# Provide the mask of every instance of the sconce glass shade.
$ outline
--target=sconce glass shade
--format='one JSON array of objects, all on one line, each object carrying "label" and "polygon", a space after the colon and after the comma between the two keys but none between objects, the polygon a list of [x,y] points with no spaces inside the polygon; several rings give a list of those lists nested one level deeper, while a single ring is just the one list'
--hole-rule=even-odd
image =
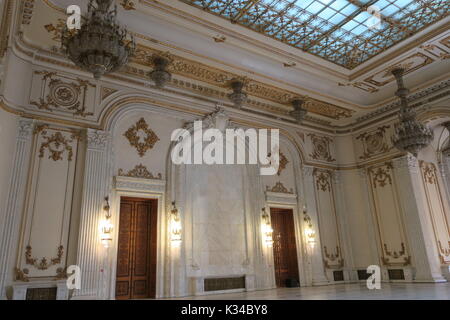
[{"label": "sconce glass shade", "polygon": [[181,220],[179,216],[178,210],[176,206],[174,201],[172,204],[173,207],[171,212],[170,231],[171,243],[178,247],[181,242],[182,238],[181,233],[182,229]]},{"label": "sconce glass shade", "polygon": [[112,242],[112,238],[113,226],[109,218],[107,219],[102,221],[101,224],[101,241],[103,245],[105,248],[109,248]]},{"label": "sconce glass shade", "polygon": [[263,220],[261,228],[262,228],[262,233],[263,239],[267,246],[271,246],[273,243],[273,229],[270,222],[269,215],[265,212],[265,208],[262,209],[263,213],[263,217],[262,215]]},{"label": "sconce glass shade", "polygon": [[316,242],[316,233],[313,227],[311,217],[307,214],[307,210],[305,206],[304,208],[304,221],[306,225],[304,230],[308,245],[312,247],[313,248]]}]

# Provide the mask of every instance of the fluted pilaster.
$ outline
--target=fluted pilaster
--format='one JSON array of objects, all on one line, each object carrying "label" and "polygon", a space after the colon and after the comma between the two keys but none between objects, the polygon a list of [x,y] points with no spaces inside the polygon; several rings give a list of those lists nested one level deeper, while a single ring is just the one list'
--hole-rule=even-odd
[{"label": "fluted pilaster", "polygon": [[87,147],[84,176],[82,205],[81,210],[77,260],[77,264],[81,269],[81,289],[75,292],[75,296],[79,296],[95,298],[100,298],[100,294],[102,275],[102,263],[103,255],[99,232],[99,224],[104,215],[103,209],[105,196],[109,193],[110,182],[109,153],[109,135],[107,132],[88,129],[87,134]]},{"label": "fluted pilaster", "polygon": [[30,158],[31,143],[33,134],[33,121],[28,119],[20,119],[18,123],[18,130],[12,170],[9,182],[9,189],[6,202],[1,209],[5,211],[5,224],[1,226],[0,241],[0,299],[6,298],[6,288],[13,275],[13,266],[19,231],[20,218],[22,215]]},{"label": "fluted pilaster", "polygon": [[308,253],[310,257],[311,264],[310,267],[310,271],[312,275],[312,284],[315,285],[327,284],[329,282],[325,274],[325,270],[323,260],[322,252],[321,248],[320,233],[318,221],[318,215],[315,198],[315,185],[313,173],[314,173],[314,168],[309,166],[304,166],[303,169],[304,182],[305,198],[308,211],[308,214],[311,218],[313,225],[316,232],[316,242],[314,248],[309,248]]},{"label": "fluted pilaster", "polygon": [[419,165],[417,159],[409,155],[393,160],[395,176],[398,182],[400,199],[404,214],[404,220],[406,232],[409,242],[410,249],[412,257],[412,264],[415,269],[415,273],[414,280],[418,282],[436,282],[445,281],[442,276],[439,264],[438,253],[435,245],[433,242],[433,231],[429,220],[426,215],[427,209],[423,199],[423,191]]}]

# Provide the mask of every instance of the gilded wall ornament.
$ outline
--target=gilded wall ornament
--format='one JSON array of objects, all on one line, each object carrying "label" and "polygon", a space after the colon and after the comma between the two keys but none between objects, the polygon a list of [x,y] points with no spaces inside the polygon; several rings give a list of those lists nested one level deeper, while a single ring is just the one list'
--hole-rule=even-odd
[{"label": "gilded wall ornament", "polygon": [[432,163],[428,163],[424,161],[420,160],[419,163],[422,173],[424,180],[429,184],[436,184],[437,182],[437,170],[434,164]]},{"label": "gilded wall ornament", "polygon": [[266,191],[271,192],[281,193],[290,194],[294,194],[293,188],[292,187],[289,191],[282,183],[283,182],[277,182],[274,187],[270,188],[269,186],[266,186]]},{"label": "gilded wall ornament", "polygon": [[365,160],[370,158],[376,155],[382,154],[391,150],[393,148],[388,146],[386,134],[386,130],[390,128],[390,126],[381,126],[375,130],[363,133],[356,137],[356,139],[361,141],[363,148],[363,154],[358,158]]},{"label": "gilded wall ornament", "polygon": [[56,72],[35,71],[35,74],[42,75],[42,84],[43,88],[41,96],[38,101],[30,101],[30,104],[35,106],[42,110],[46,110],[52,112],[56,110],[64,109],[73,113],[73,115],[84,117],[93,115],[93,112],[87,112],[86,99],[87,92],[89,87],[96,87],[88,81],[77,78],[75,83],[74,81],[67,82],[62,80],[62,77],[58,77]]},{"label": "gilded wall ornament", "polygon": [[119,90],[111,89],[113,88],[102,87],[101,90],[101,99],[104,100],[110,96],[111,95],[117,92]]},{"label": "gilded wall ornament", "polygon": [[441,264],[449,264],[448,260],[445,259],[445,257],[450,257],[450,241],[448,241],[448,245],[449,247],[444,249],[440,240],[438,240],[438,245],[440,256]]},{"label": "gilded wall ornament", "polygon": [[[330,269],[338,269],[343,267],[344,265],[344,260],[341,255],[341,252],[339,246],[336,247],[336,253],[329,253],[328,250],[327,246],[323,246],[324,255],[325,259],[323,260],[325,268]],[[333,262],[338,263],[336,264],[332,264]]]},{"label": "gilded wall ornament", "polygon": [[28,269],[24,269],[22,270],[18,268],[15,268],[14,271],[14,280],[17,281],[25,282],[29,282],[29,278],[28,277],[29,271]]},{"label": "gilded wall ornament", "polygon": [[128,11],[131,10],[136,10],[135,5],[135,3],[133,1],[129,0],[121,0],[120,4],[124,9]]},{"label": "gilded wall ornament", "polygon": [[399,259],[403,257],[403,261],[404,261],[403,265],[406,266],[411,264],[411,258],[410,256],[406,256],[406,250],[405,245],[402,241],[401,245],[401,249],[397,252],[398,251],[390,251],[388,248],[387,244],[383,244],[384,252],[386,256],[382,256],[382,260],[385,265],[396,265],[392,263],[388,257],[390,257],[394,259]]},{"label": "gilded wall ornament", "polygon": [[[329,253],[328,250],[327,246],[324,246],[323,248],[325,260],[324,261],[325,268],[329,269],[336,268],[342,268],[344,264],[344,259],[342,259],[341,252],[339,246],[336,246],[336,253]],[[332,264],[329,262],[335,262],[338,264]]]},{"label": "gilded wall ornament", "polygon": [[369,172],[371,175],[374,188],[380,187],[384,188],[387,184],[392,185],[393,180],[392,182],[391,169],[394,167],[390,161],[383,166],[376,168],[369,168]]},{"label": "gilded wall ornament", "polygon": [[64,248],[62,245],[58,247],[57,255],[56,258],[51,258],[49,263],[46,257],[41,258],[40,260],[32,257],[32,248],[29,244],[26,248],[25,254],[26,262],[27,265],[32,265],[36,268],[40,270],[46,270],[50,267],[61,263],[64,252]]},{"label": "gilded wall ornament", "polygon": [[56,279],[59,280],[63,280],[68,278],[67,269],[68,268],[61,268],[63,267],[56,269]]},{"label": "gilded wall ornament", "polygon": [[333,162],[337,160],[332,157],[331,152],[330,144],[333,143],[333,139],[329,137],[323,136],[319,136],[315,134],[308,134],[308,135],[311,139],[313,150],[313,151],[310,155],[310,157],[316,160],[320,160],[328,162]]},{"label": "gilded wall ornament", "polygon": [[[71,144],[73,140],[68,139],[60,132],[56,132],[52,135],[47,135],[47,130],[44,130],[41,132],[42,136],[45,140],[41,145],[39,151],[39,158],[43,158],[46,148],[50,152],[49,159],[56,161],[63,160],[62,156],[67,150],[68,154],[68,161],[72,161],[73,155],[73,150]],[[74,135],[71,137],[74,138]]]},{"label": "gilded wall ornament", "polygon": [[[282,171],[286,169],[287,165],[289,162],[286,156],[281,152],[279,152],[279,167],[277,173],[278,176],[280,176],[282,172]],[[269,160],[271,157],[271,153],[269,153],[268,156]]]},{"label": "gilded wall ornament", "polygon": [[331,192],[331,172],[328,170],[324,170],[315,168],[313,174],[314,178],[315,176],[317,190],[320,190],[324,192]]},{"label": "gilded wall ornament", "polygon": [[150,179],[162,180],[162,174],[160,173],[156,176],[155,176],[148,170],[146,166],[139,164],[133,169],[127,172],[126,173],[123,169],[119,169],[118,176],[129,177],[137,178]]},{"label": "gilded wall ornament", "polygon": [[140,157],[144,157],[144,156],[148,150],[153,149],[154,145],[160,140],[158,136],[155,133],[148,125],[144,118],[141,118],[138,122],[127,130],[124,135],[128,140],[131,146],[137,150]]}]

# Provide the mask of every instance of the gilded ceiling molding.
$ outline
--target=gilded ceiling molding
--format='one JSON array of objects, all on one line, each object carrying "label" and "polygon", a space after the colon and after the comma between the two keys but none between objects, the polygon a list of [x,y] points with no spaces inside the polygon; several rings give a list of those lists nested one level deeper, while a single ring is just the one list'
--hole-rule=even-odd
[{"label": "gilded ceiling molding", "polygon": [[9,32],[11,25],[12,14],[13,8],[13,4],[15,0],[6,0],[4,4],[4,8],[3,13],[1,20],[0,31],[0,58],[3,58],[7,49],[10,35],[9,36]]},{"label": "gilded ceiling molding", "polygon": [[[178,56],[172,55],[175,61],[169,66],[168,70],[172,73],[211,84],[222,88],[226,88],[230,80],[241,77],[240,75],[225,71],[197,62]],[[299,94],[278,88],[250,79],[246,85],[245,90],[248,94],[259,98],[268,100],[276,103],[288,105],[295,98],[299,96]],[[355,111],[340,107],[311,98],[307,98],[305,106],[308,111],[334,119],[350,118]],[[146,66],[151,66],[150,59],[155,54],[160,54],[164,52],[142,45],[137,45],[135,56],[130,61]],[[290,111],[290,106],[285,108]]]},{"label": "gilded ceiling molding", "polygon": [[42,0],[47,6],[63,14],[65,14],[66,13],[64,9],[59,7],[54,4],[53,4],[51,0]]},{"label": "gilded ceiling molding", "polygon": [[31,23],[32,15],[33,17],[34,4],[34,0],[26,0],[24,1],[23,2],[23,7],[22,20],[22,24],[28,25]]},{"label": "gilded ceiling molding", "polygon": [[118,90],[110,88],[104,87],[102,85],[100,96],[101,94],[101,98],[102,102],[104,100],[113,94],[117,92],[118,92]]},{"label": "gilded ceiling molding", "polygon": [[121,0],[119,4],[126,10],[128,11],[131,10],[136,10],[135,3],[133,1],[129,0]]},{"label": "gilded ceiling molding", "polygon": [[[138,122],[127,130],[124,135],[128,140],[131,146],[136,149],[140,157],[144,157],[147,151],[153,149],[154,145],[160,140],[153,130],[148,125],[144,118],[141,118]],[[140,133],[145,135],[141,137]]]},{"label": "gilded ceiling molding", "polygon": [[141,164],[135,166],[135,168],[126,172],[122,169],[119,169],[118,174],[118,176],[127,177],[139,178],[157,180],[162,180],[162,174],[160,173],[156,176],[151,173],[147,168],[147,167]]},{"label": "gilded ceiling molding", "polygon": [[62,34],[62,30],[63,30],[66,24],[66,21],[63,19],[58,19],[56,25],[55,25],[52,23],[45,25],[44,27],[48,33],[52,34],[52,40],[59,42],[61,41]]}]

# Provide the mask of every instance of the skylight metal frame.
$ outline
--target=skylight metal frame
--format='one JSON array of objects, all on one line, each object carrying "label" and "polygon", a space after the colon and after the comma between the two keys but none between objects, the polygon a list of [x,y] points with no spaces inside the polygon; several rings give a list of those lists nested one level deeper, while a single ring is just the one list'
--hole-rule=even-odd
[{"label": "skylight metal frame", "polygon": [[[233,22],[320,57],[348,69],[353,69],[405,39],[446,17],[450,14],[450,0],[179,0],[227,19]],[[369,29],[367,23],[371,16],[366,11],[371,6],[376,6],[380,8],[381,29]]]}]

